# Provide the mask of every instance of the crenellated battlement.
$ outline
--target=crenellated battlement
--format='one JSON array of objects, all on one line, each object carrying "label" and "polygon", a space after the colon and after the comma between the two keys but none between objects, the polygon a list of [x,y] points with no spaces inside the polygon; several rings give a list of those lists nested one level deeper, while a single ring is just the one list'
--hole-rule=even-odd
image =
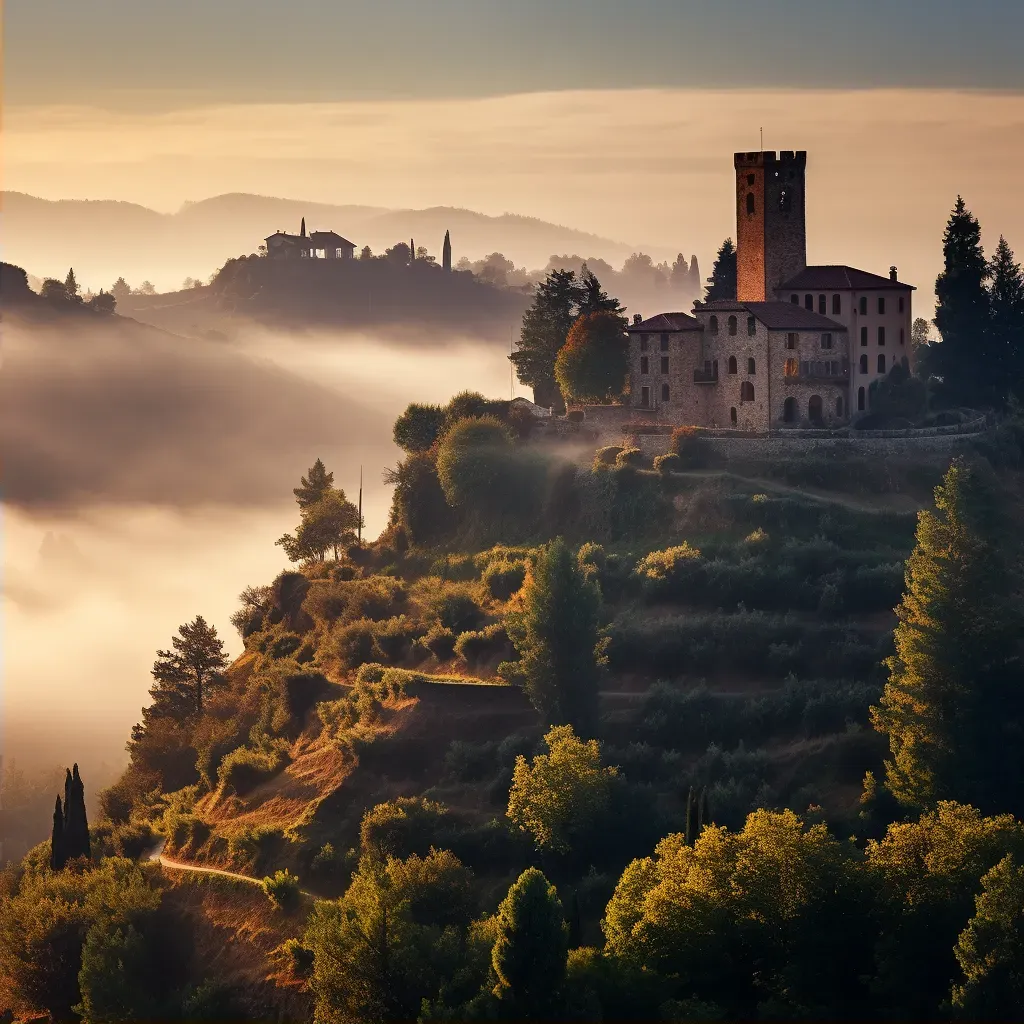
[{"label": "crenellated battlement", "polygon": [[759,151],[759,152],[734,153],[734,165],[736,169],[743,169],[770,166],[778,164],[790,167],[806,168],[807,151]]}]

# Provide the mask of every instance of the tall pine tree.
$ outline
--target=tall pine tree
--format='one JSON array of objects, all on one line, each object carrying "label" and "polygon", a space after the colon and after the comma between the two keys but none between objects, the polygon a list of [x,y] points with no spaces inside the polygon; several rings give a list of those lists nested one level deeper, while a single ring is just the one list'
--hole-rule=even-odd
[{"label": "tall pine tree", "polygon": [[991,336],[990,349],[999,366],[999,377],[1019,401],[1024,401],[1024,276],[1006,239],[1001,236],[990,265],[991,281],[989,292],[989,332]]},{"label": "tall pine tree", "polygon": [[735,247],[731,238],[727,238],[719,248],[706,291],[705,301],[726,300],[735,300],[737,292],[737,256]]},{"label": "tall pine tree", "polygon": [[944,268],[936,280],[936,313],[934,321],[943,338],[933,357],[934,372],[943,378],[942,392],[948,401],[969,404],[979,404],[991,401],[997,389],[999,367],[993,364],[993,353],[988,351],[991,337],[988,327],[989,298],[985,283],[991,270],[982,250],[979,221],[968,210],[962,197],[958,196],[943,236]]},{"label": "tall pine tree", "polygon": [[301,477],[301,486],[292,490],[301,509],[316,503],[332,488],[334,477],[333,472],[328,472],[322,460],[318,458],[308,472],[308,476]]},{"label": "tall pine tree", "polygon": [[1004,518],[1001,497],[986,471],[957,459],[935,492],[935,510],[920,511],[916,545],[906,566],[906,591],[897,610],[898,624],[894,634],[896,653],[887,660],[890,676],[879,705],[871,710],[875,728],[888,735],[892,759],[886,763],[886,786],[901,804],[917,808],[931,807],[943,799],[969,803],[985,812],[1024,811],[1024,674],[1019,654],[1020,637],[1024,634],[1017,544]]},{"label": "tall pine tree", "polygon": [[201,615],[194,620],[179,627],[178,635],[172,638],[172,650],[158,650],[152,674],[156,682],[150,691],[154,705],[144,710],[144,719],[155,717],[169,717],[181,723],[194,715],[203,713],[209,692],[225,684],[224,670],[227,666],[227,659],[215,628],[207,624]]}]

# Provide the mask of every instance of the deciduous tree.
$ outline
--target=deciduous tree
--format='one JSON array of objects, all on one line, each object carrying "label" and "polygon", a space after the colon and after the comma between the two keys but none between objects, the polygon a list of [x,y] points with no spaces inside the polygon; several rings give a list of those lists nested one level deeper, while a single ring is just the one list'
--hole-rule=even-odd
[{"label": "deciduous tree", "polygon": [[622,318],[613,312],[597,312],[579,317],[570,330],[565,344],[559,352],[555,363],[555,375],[562,393],[566,398],[579,402],[603,403],[619,398],[625,389],[628,375],[628,341]]}]

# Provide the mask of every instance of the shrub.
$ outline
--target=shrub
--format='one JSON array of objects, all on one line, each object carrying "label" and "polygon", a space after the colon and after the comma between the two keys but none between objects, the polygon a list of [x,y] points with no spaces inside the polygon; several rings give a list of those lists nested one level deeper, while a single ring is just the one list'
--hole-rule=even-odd
[{"label": "shrub", "polygon": [[383,662],[393,664],[405,660],[410,653],[418,632],[414,625],[404,614],[374,625],[374,653]]},{"label": "shrub", "polygon": [[424,647],[439,661],[445,661],[450,659],[454,652],[456,637],[453,631],[443,626],[439,623],[435,623],[425,636],[421,637],[419,642]]},{"label": "shrub", "polygon": [[596,452],[594,458],[593,467],[595,471],[602,468],[614,465],[619,454],[623,450],[623,446],[613,445],[600,448]]},{"label": "shrub", "polygon": [[474,588],[470,585],[464,584],[442,583],[438,581],[438,586],[428,605],[430,613],[445,627],[456,633],[477,628],[483,620],[483,614],[474,597]]},{"label": "shrub", "polygon": [[274,639],[267,652],[273,659],[281,659],[288,658],[298,650],[302,644],[302,637],[295,633],[286,632]]},{"label": "shrub", "polygon": [[362,854],[383,859],[390,857],[405,858],[414,855],[425,857],[432,847],[443,848],[453,825],[453,817],[449,808],[443,804],[420,797],[401,798],[376,805],[364,814],[360,827],[360,842]]},{"label": "shrub", "polygon": [[393,432],[395,443],[405,451],[413,453],[427,451],[439,437],[445,420],[445,412],[440,406],[415,403],[411,403],[395,422]]},{"label": "shrub", "polygon": [[580,423],[584,421],[584,411],[579,409],[578,409],[568,411],[566,418],[569,422]]},{"label": "shrub", "polygon": [[674,579],[680,574],[685,575],[701,557],[701,551],[685,542],[681,545],[660,551],[651,552],[637,563],[634,572],[647,580],[659,580]]},{"label": "shrub", "polygon": [[260,883],[261,887],[268,898],[277,908],[289,913],[298,907],[301,893],[298,877],[292,874],[286,869],[277,871],[274,875],[264,877]]},{"label": "shrub", "polygon": [[682,461],[677,454],[671,452],[663,455],[656,456],[653,461],[653,468],[660,474],[664,476],[674,472],[678,472],[682,467]]},{"label": "shrub", "polygon": [[498,560],[489,563],[483,573],[483,581],[490,595],[499,600],[507,600],[520,589],[524,581],[526,572],[526,562],[521,560],[516,561]]},{"label": "shrub", "polygon": [[366,662],[373,660],[375,648],[374,644],[376,623],[368,619],[361,619],[335,628],[331,638],[331,652],[345,669],[353,669]]},{"label": "shrub", "polygon": [[287,973],[294,979],[301,980],[308,978],[312,971],[314,964],[314,951],[303,944],[297,939],[293,937],[287,939],[276,950]]},{"label": "shrub", "polygon": [[494,623],[481,630],[464,632],[458,638],[455,645],[455,654],[468,664],[475,665],[502,660],[512,655],[512,647],[503,623]]},{"label": "shrub", "polygon": [[257,750],[247,746],[237,748],[223,758],[218,771],[218,777],[222,788],[238,795],[244,795],[261,783],[271,778],[280,772],[287,762],[288,756],[283,744],[274,741]]},{"label": "shrub", "polygon": [[644,455],[640,448],[633,447],[626,447],[617,453],[614,464],[618,468],[641,468],[644,462]]},{"label": "shrub", "polygon": [[448,504],[454,507],[467,507],[480,510],[501,508],[507,501],[513,476],[512,469],[512,443],[507,428],[492,416],[460,420],[448,431],[440,445],[437,457],[437,473]]},{"label": "shrub", "polygon": [[674,430],[671,436],[670,452],[678,456],[680,461],[679,468],[689,470],[706,468],[711,460],[711,450],[704,434],[699,428],[691,426],[682,426]]}]

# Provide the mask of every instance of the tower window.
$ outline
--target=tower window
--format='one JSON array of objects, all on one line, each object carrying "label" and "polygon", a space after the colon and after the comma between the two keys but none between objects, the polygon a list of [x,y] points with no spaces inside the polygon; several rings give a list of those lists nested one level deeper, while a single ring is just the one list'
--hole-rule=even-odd
[{"label": "tower window", "polygon": [[868,358],[867,354],[861,354],[859,362],[859,372],[863,374],[868,374]]},{"label": "tower window", "polygon": [[711,334],[717,334],[719,330],[719,325],[717,316],[712,315],[709,320],[709,329]]},{"label": "tower window", "polygon": [[756,363],[754,358],[748,358],[747,363],[747,371],[748,375],[756,375]]},{"label": "tower window", "polygon": [[867,315],[867,298],[862,296],[859,300],[859,313],[863,315]]},{"label": "tower window", "polygon": [[756,333],[756,320],[754,316],[748,316],[747,321],[747,334],[750,336],[754,336]]},{"label": "tower window", "polygon": [[670,398],[670,389],[668,384],[663,384],[661,390],[661,398],[663,402],[668,402]]},{"label": "tower window", "polygon": [[877,301],[878,309],[878,314],[885,314],[885,299],[883,296],[879,296]]},{"label": "tower window", "polygon": [[805,300],[804,304],[806,309],[813,312],[814,306],[814,297],[810,294],[805,295]]},{"label": "tower window", "polygon": [[741,391],[740,393],[741,403],[748,402],[753,402],[755,399],[754,385],[749,381],[744,381],[741,385]]},{"label": "tower window", "polygon": [[820,314],[825,315],[827,311],[827,302],[825,294],[820,294],[818,298],[818,311]]},{"label": "tower window", "polygon": [[737,333],[737,317],[734,315],[730,315],[727,322],[728,324],[728,334],[734,337]]},{"label": "tower window", "polygon": [[728,362],[728,373],[734,375],[737,373],[737,361],[735,356],[730,356]]},{"label": "tower window", "polygon": [[660,335],[660,350],[663,352],[667,352],[669,349],[669,336],[666,332]]},{"label": "tower window", "polygon": [[842,305],[841,302],[841,295],[837,293],[832,295],[832,314],[837,315],[841,314]]},{"label": "tower window", "polygon": [[642,356],[640,360],[640,371],[641,375],[647,375],[649,372],[649,358],[646,356]]},{"label": "tower window", "polygon": [[640,351],[644,352],[648,351],[649,340],[649,336],[646,334],[640,334]]},{"label": "tower window", "polygon": [[667,375],[669,372],[669,356],[662,356],[660,361],[660,365],[661,373]]},{"label": "tower window", "polygon": [[755,199],[754,194],[751,192],[746,195],[746,211],[748,215],[753,215],[755,212]]},{"label": "tower window", "polygon": [[860,328],[860,342],[861,346],[867,346],[868,342],[868,329],[866,325]]},{"label": "tower window", "polygon": [[798,338],[798,334],[794,332],[788,332],[786,339],[786,348],[789,350],[794,350],[797,348]]},{"label": "tower window", "polygon": [[799,305],[799,294],[791,294],[791,303],[795,305]]},{"label": "tower window", "polygon": [[877,329],[877,341],[879,346],[884,346],[886,342],[885,331],[885,327],[880,325]]},{"label": "tower window", "polygon": [[747,175],[747,183],[750,185],[754,185],[756,179],[754,174],[752,173]]},{"label": "tower window", "polygon": [[885,373],[886,362],[884,354],[879,354],[877,358],[877,373]]}]

